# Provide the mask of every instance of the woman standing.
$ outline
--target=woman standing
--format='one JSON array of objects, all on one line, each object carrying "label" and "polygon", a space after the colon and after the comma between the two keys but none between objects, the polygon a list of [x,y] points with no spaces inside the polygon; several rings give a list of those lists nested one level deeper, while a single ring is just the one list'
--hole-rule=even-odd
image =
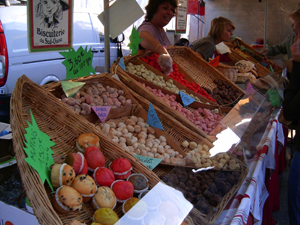
[{"label": "woman standing", "polygon": [[140,43],[140,49],[144,49],[149,50],[159,55],[158,62],[163,72],[169,74],[172,70],[172,66],[173,62],[170,56],[167,51],[166,47],[171,45],[169,40],[164,29],[164,27],[168,24],[175,14],[176,10],[178,6],[178,0],[149,0],[148,4],[146,7],[146,14],[145,19],[138,29],[140,36],[142,40]]},{"label": "woman standing", "polygon": [[232,41],[233,31],[235,30],[235,26],[232,21],[226,18],[222,17],[217,17],[219,18],[214,18],[211,22],[211,26],[207,36],[199,39],[191,43],[190,47],[196,52],[203,58],[207,61],[209,61],[209,58],[212,58],[216,50],[216,45],[223,41],[226,42],[230,42]]}]

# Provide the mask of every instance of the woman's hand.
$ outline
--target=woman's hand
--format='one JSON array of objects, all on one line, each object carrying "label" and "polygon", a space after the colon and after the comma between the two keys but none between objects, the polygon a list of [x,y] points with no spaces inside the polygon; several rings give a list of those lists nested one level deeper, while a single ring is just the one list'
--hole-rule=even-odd
[{"label": "woman's hand", "polygon": [[173,70],[173,61],[171,57],[168,53],[163,54],[159,55],[158,59],[157,61],[160,66],[161,70],[167,75],[169,75]]},{"label": "woman's hand", "polygon": [[269,55],[268,54],[268,50],[267,49],[263,49],[259,52],[265,56]]}]

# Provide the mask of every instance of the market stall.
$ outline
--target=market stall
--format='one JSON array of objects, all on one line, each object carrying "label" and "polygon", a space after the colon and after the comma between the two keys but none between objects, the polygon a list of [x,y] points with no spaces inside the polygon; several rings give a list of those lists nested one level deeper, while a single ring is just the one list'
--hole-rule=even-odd
[{"label": "market stall", "polygon": [[[136,190],[123,199],[118,191],[114,192],[118,200],[111,209],[119,220],[116,224],[179,224],[211,224],[248,223],[253,214],[253,221],[263,221],[261,212],[268,195],[268,184],[266,169],[276,170],[278,156],[277,139],[284,146],[282,126],[276,122],[279,106],[272,101],[267,85],[254,85],[255,89],[244,91],[218,70],[184,47],[169,48],[174,61],[176,75],[164,76],[155,65],[155,56],[146,52],[136,56],[129,56],[124,59],[125,67],[121,66],[120,59],[111,67],[111,73],[92,75],[67,81],[85,84],[76,91],[74,97],[68,97],[61,82],[41,87],[24,76],[18,80],[12,98],[11,106],[12,126],[15,153],[23,184],[34,212],[40,224],[49,224],[49,219],[56,224],[68,224],[75,219],[89,224],[103,217],[91,201],[81,202],[77,212],[69,208],[64,211],[59,210],[53,198],[62,185],[51,186],[52,180],[42,180],[39,173],[28,162],[28,153],[23,150],[37,144],[32,137],[28,140],[29,127],[35,126],[50,139],[53,145],[48,147],[48,157],[53,158],[53,164],[47,163],[48,168],[63,164],[70,154],[78,153],[76,142],[81,134],[92,133],[99,137],[100,143],[99,148],[103,155],[95,157],[105,158],[100,167],[111,169],[110,164],[120,158],[124,158],[130,162],[131,166],[129,170],[114,173],[124,182],[131,182],[124,175],[128,173],[141,174],[146,178],[147,185],[141,190]],[[134,197],[138,198],[129,211],[124,209],[125,201]],[[95,172],[86,172],[98,182],[97,188],[105,186],[115,189],[112,182],[108,185],[100,185]],[[142,163],[150,159],[152,161],[158,160],[156,165],[149,168]],[[136,68],[130,70],[129,66],[143,67],[143,74]],[[88,162],[87,156],[90,151],[82,151]],[[278,89],[271,89],[277,93],[282,86],[278,85]],[[103,117],[103,112],[108,108],[108,113]],[[149,121],[150,116],[154,121]]]}]

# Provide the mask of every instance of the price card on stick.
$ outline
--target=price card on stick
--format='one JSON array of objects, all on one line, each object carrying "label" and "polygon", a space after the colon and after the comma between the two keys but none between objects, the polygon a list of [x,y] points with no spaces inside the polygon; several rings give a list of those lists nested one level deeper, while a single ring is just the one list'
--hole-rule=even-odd
[{"label": "price card on stick", "polygon": [[138,155],[133,155],[137,158],[146,166],[151,170],[153,170],[162,160],[163,159],[149,157]]},{"label": "price card on stick", "polygon": [[25,128],[26,134],[24,135],[26,140],[24,150],[28,156],[25,160],[28,164],[32,166],[38,173],[43,183],[44,183],[46,179],[52,191],[53,189],[51,182],[51,171],[50,166],[55,163],[52,156],[54,153],[50,147],[54,146],[56,144],[51,141],[49,136],[41,131],[40,131],[31,111],[30,111],[32,123],[31,125],[27,120],[28,126],[29,127]]},{"label": "price card on stick", "polygon": [[184,106],[185,107],[189,105],[195,101],[195,99],[184,93],[180,91],[179,92],[180,96]]},{"label": "price card on stick", "polygon": [[62,63],[66,66],[67,71],[66,80],[85,76],[90,74],[94,74],[96,73],[93,67],[92,68],[93,54],[91,51],[91,47],[88,52],[87,50],[87,46],[84,50],[81,45],[77,51],[73,49],[70,50],[65,52],[59,52],[60,54],[66,58]]},{"label": "price card on stick", "polygon": [[110,111],[111,107],[112,106],[92,106],[92,108],[97,115],[101,121],[102,122],[104,122],[106,119]]},{"label": "price card on stick", "polygon": [[83,82],[75,82],[61,81],[61,85],[63,90],[67,97],[72,97],[83,87],[85,83]]},{"label": "price card on stick", "polygon": [[164,129],[154,109],[152,103],[150,103],[148,111],[147,123],[151,126],[159,129],[164,130]]}]

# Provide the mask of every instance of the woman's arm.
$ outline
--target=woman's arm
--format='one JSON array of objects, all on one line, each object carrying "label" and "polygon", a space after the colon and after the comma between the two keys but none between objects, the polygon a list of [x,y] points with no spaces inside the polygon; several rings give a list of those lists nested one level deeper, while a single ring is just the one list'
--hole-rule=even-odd
[{"label": "woman's arm", "polygon": [[163,54],[168,54],[167,50],[148,32],[146,31],[141,31],[140,34],[140,38],[143,40],[140,43],[141,46],[146,49],[156,53],[160,55]]}]

